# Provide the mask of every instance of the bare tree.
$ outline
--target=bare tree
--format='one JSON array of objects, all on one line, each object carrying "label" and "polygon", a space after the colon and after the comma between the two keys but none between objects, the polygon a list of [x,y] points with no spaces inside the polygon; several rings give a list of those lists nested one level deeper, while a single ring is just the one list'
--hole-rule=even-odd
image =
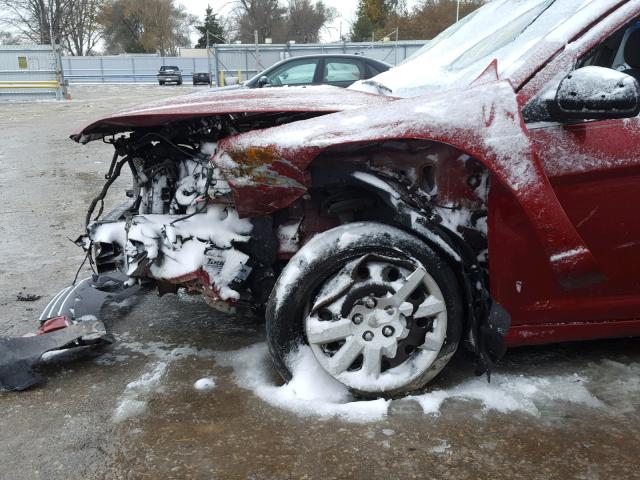
[{"label": "bare tree", "polygon": [[190,45],[189,30],[196,20],[194,16],[188,14],[183,6],[176,6],[173,0],[111,0],[104,8],[99,20],[104,29],[104,37],[107,53],[154,53],[158,52],[163,55],[176,54],[179,46],[186,46]]},{"label": "bare tree", "polygon": [[286,12],[287,40],[293,40],[299,43],[309,43],[318,42],[322,27],[335,18],[335,10],[326,6],[321,0],[313,3],[309,0],[289,0],[289,4]]},{"label": "bare tree", "polygon": [[98,21],[98,17],[105,3],[105,0],[69,0],[67,18],[64,33],[64,44],[66,49],[70,54],[78,56],[90,55],[102,37],[102,27]]},{"label": "bare tree", "polygon": [[60,45],[73,55],[83,55],[91,53],[100,39],[101,31],[97,18],[100,10],[104,4],[104,0],[0,0],[0,6],[5,12],[3,22],[19,32],[22,37],[31,42],[42,44],[49,44],[53,42]]},{"label": "bare tree", "polygon": [[51,43],[52,36],[55,43],[61,44],[64,34],[66,17],[70,0],[0,0],[0,6],[5,12],[4,22],[17,30],[27,39],[36,43],[45,44]]},{"label": "bare tree", "polygon": [[235,0],[232,15],[235,16],[237,24],[237,39],[247,43],[252,43],[254,40],[254,32],[258,31],[258,42],[264,42],[265,38],[270,38],[277,42],[285,41],[285,23],[284,19],[285,9],[279,4],[278,0]]},{"label": "bare tree", "polygon": [[173,32],[169,49],[172,55],[178,55],[178,47],[186,47],[191,46],[191,31],[198,22],[198,17],[188,13],[186,9],[183,5],[179,4],[174,9],[172,16],[172,32]]},{"label": "bare tree", "polygon": [[255,39],[255,32],[258,31],[258,42],[264,42],[266,38],[270,38],[277,43],[283,43],[290,40],[302,43],[314,42],[318,41],[321,29],[335,17],[335,10],[326,6],[322,0],[288,0],[286,6],[282,5],[279,0],[234,0],[234,8],[232,12],[236,25],[236,33],[235,38],[246,43],[252,43]]}]

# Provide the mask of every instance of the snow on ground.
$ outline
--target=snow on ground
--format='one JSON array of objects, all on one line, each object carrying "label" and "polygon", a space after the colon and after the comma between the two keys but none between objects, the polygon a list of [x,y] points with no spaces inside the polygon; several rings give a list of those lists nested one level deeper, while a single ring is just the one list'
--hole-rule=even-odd
[{"label": "snow on ground", "polygon": [[[155,395],[166,393],[167,387],[165,378],[171,364],[184,358],[194,356],[208,358],[212,357],[212,352],[187,346],[174,347],[162,342],[153,342],[143,343],[132,341],[124,341],[118,346],[134,353],[142,354],[154,359],[148,370],[144,372],[136,379],[128,383],[118,401],[112,420],[117,423],[142,415],[146,412],[148,400]],[[216,382],[211,378],[202,378],[195,382],[194,387],[199,390],[210,390],[214,388]],[[127,355],[113,355],[113,357],[126,361]],[[102,363],[110,361],[108,359],[102,359]]]},{"label": "snow on ground", "polygon": [[[266,343],[258,343],[238,350],[213,352],[186,346],[174,347],[161,342],[142,343],[133,341],[125,341],[119,346],[133,354],[143,354],[152,360],[142,374],[128,383],[120,397],[112,418],[114,422],[121,422],[144,414],[149,400],[155,395],[165,394],[170,386],[166,377],[172,363],[190,356],[214,360],[217,367],[232,368],[236,385],[250,391],[267,404],[303,417],[334,418],[360,423],[380,421],[388,415],[392,401],[383,399],[365,400],[355,398],[345,386],[333,379],[319,366],[310,348],[304,346],[291,356],[289,363],[294,378],[288,383],[283,385],[273,368]],[[554,405],[565,403],[591,408],[613,415],[622,415],[635,411],[640,394],[640,364],[626,364],[609,360],[586,364],[581,371],[563,374],[525,373],[494,373],[490,384],[484,377],[470,377],[447,387],[393,401],[398,402],[417,402],[425,415],[439,415],[447,400],[473,401],[478,413],[493,411],[505,414],[517,412],[537,417]],[[210,375],[196,380],[191,386],[204,394],[216,395],[217,380]],[[118,354],[106,354],[97,361],[102,364],[128,361],[130,355]],[[395,431],[388,429],[382,432],[389,438]],[[443,445],[440,453],[446,453],[449,446]]]},{"label": "snow on ground", "polygon": [[382,419],[387,413],[389,401],[382,399],[370,401],[356,401],[342,384],[333,379],[322,370],[308,347],[302,348],[292,357],[290,367],[293,373],[293,379],[287,384],[280,386],[275,383],[267,346],[265,343],[259,343],[236,351],[216,353],[215,359],[218,366],[233,367],[238,386],[252,391],[261,399],[273,406],[285,409],[304,416],[317,416],[322,418],[339,417],[346,420],[364,422]]},{"label": "snow on ground", "polygon": [[113,422],[121,422],[135,416],[139,416],[145,412],[147,403],[146,397],[153,392],[160,392],[162,388],[161,379],[166,374],[169,364],[168,360],[155,363],[151,371],[143,373],[139,378],[127,384],[125,391],[120,399],[113,416]]},{"label": "snow on ground", "polygon": [[201,378],[194,383],[194,388],[197,390],[203,391],[210,390],[214,389],[216,385],[215,380],[212,378]]},{"label": "snow on ground", "polygon": [[506,374],[493,376],[491,384],[487,382],[485,377],[475,377],[449,389],[437,390],[420,395],[409,397],[419,403],[425,413],[430,414],[438,414],[445,400],[454,398],[479,401],[485,411],[494,410],[502,413],[521,412],[540,417],[539,405],[555,401],[563,401],[596,408],[605,405],[590,393],[585,386],[586,380],[576,374],[545,377]]},{"label": "snow on ground", "polygon": [[[437,415],[447,399],[472,400],[480,402],[483,411],[496,411],[502,413],[519,412],[538,417],[541,413],[541,407],[557,402],[566,402],[591,408],[608,409],[617,413],[632,408],[629,398],[617,399],[616,404],[622,400],[622,409],[619,404],[613,409],[589,390],[590,380],[605,374],[601,370],[617,370],[621,378],[615,388],[632,398],[640,392],[640,365],[626,366],[617,362],[604,361],[600,366],[593,365],[583,374],[547,375],[495,374],[489,384],[484,377],[473,377],[449,388],[412,396],[400,401],[415,401],[420,404],[425,414]],[[266,344],[260,343],[240,350],[215,354],[215,361],[220,366],[233,367],[238,386],[252,391],[261,399],[273,406],[291,411],[302,416],[337,417],[351,421],[365,422],[379,420],[387,415],[390,401],[381,400],[356,400],[344,386],[331,378],[319,367],[309,347],[302,347],[291,360],[292,381],[288,384],[280,386],[274,381]]]}]

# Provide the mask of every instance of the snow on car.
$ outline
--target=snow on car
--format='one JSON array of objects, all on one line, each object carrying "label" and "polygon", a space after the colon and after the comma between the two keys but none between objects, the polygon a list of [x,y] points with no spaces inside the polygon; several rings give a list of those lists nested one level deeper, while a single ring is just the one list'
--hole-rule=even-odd
[{"label": "snow on car", "polygon": [[[266,308],[268,348],[277,369],[286,381],[294,378],[290,359],[302,348],[332,380],[363,397],[395,397],[419,390],[440,373],[463,343],[476,354],[478,373],[488,372],[509,346],[640,334],[640,283],[635,280],[640,262],[640,226],[631,207],[640,196],[640,89],[633,75],[640,66],[639,0],[496,0],[445,31],[404,64],[348,89],[321,87],[226,91],[185,96],[136,108],[98,120],[71,137],[82,144],[102,138],[116,148],[107,182],[87,214],[87,233],[77,241],[90,255],[98,291],[102,276],[124,275],[120,291],[134,284],[154,285],[162,294],[183,288],[202,294],[212,306],[228,311],[244,306]],[[129,201],[104,217],[101,206],[108,188],[127,166],[134,179]],[[71,289],[49,308],[72,317],[81,302]]]}]

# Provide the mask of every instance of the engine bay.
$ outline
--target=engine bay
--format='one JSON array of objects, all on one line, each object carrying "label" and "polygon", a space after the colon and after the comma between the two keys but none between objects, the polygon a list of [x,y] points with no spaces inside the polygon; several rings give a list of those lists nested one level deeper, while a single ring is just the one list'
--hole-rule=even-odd
[{"label": "engine bay", "polygon": [[[230,122],[219,120],[208,122],[203,119],[200,125],[190,125],[175,130],[171,138],[163,132],[137,132],[109,140],[116,149],[104,189],[92,202],[86,220],[87,232],[75,242],[85,249],[95,273],[102,275],[117,272],[126,276],[128,285],[153,281],[160,293],[175,293],[179,286],[204,295],[211,305],[227,311],[236,303],[249,298],[252,294],[246,283],[250,273],[257,269],[256,277],[274,277],[270,267],[274,257],[275,239],[265,238],[271,231],[268,219],[240,219],[234,207],[229,186],[210,162],[211,155],[215,152],[217,139],[236,131]],[[133,187],[125,192],[129,200],[103,216],[104,203],[107,192],[126,165],[130,168]],[[262,253],[252,254],[256,249],[255,232],[262,234]]]}]

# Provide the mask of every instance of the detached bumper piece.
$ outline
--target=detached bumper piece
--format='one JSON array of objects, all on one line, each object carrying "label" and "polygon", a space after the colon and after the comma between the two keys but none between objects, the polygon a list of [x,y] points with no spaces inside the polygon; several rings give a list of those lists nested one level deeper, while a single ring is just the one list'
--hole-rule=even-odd
[{"label": "detached bumper piece", "polygon": [[64,289],[54,296],[40,316],[40,326],[35,335],[15,338],[0,338],[0,389],[19,391],[27,389],[44,381],[44,377],[37,371],[37,367],[43,362],[49,352],[80,353],[84,350],[113,342],[112,338],[107,332],[104,323],[96,319],[101,316],[102,307],[107,303],[120,303],[138,292],[141,288],[136,285],[129,287],[125,284],[126,276],[118,273],[107,275],[94,275]]},{"label": "detached bumper piece", "polygon": [[94,275],[60,291],[49,303],[45,308],[40,317],[40,323],[55,317],[65,316],[71,320],[82,320],[99,318],[103,306],[108,302],[119,303],[137,293],[141,288],[137,285],[127,287],[125,283],[128,277],[120,272],[107,275]]},{"label": "detached bumper piece", "polygon": [[44,381],[44,377],[37,371],[37,367],[43,362],[43,358],[47,352],[83,350],[88,348],[111,343],[113,339],[107,334],[104,324],[98,320],[90,320],[73,323],[65,316],[48,319],[39,329],[37,335],[25,337],[11,338],[0,338],[0,389],[18,391],[27,389]]}]

